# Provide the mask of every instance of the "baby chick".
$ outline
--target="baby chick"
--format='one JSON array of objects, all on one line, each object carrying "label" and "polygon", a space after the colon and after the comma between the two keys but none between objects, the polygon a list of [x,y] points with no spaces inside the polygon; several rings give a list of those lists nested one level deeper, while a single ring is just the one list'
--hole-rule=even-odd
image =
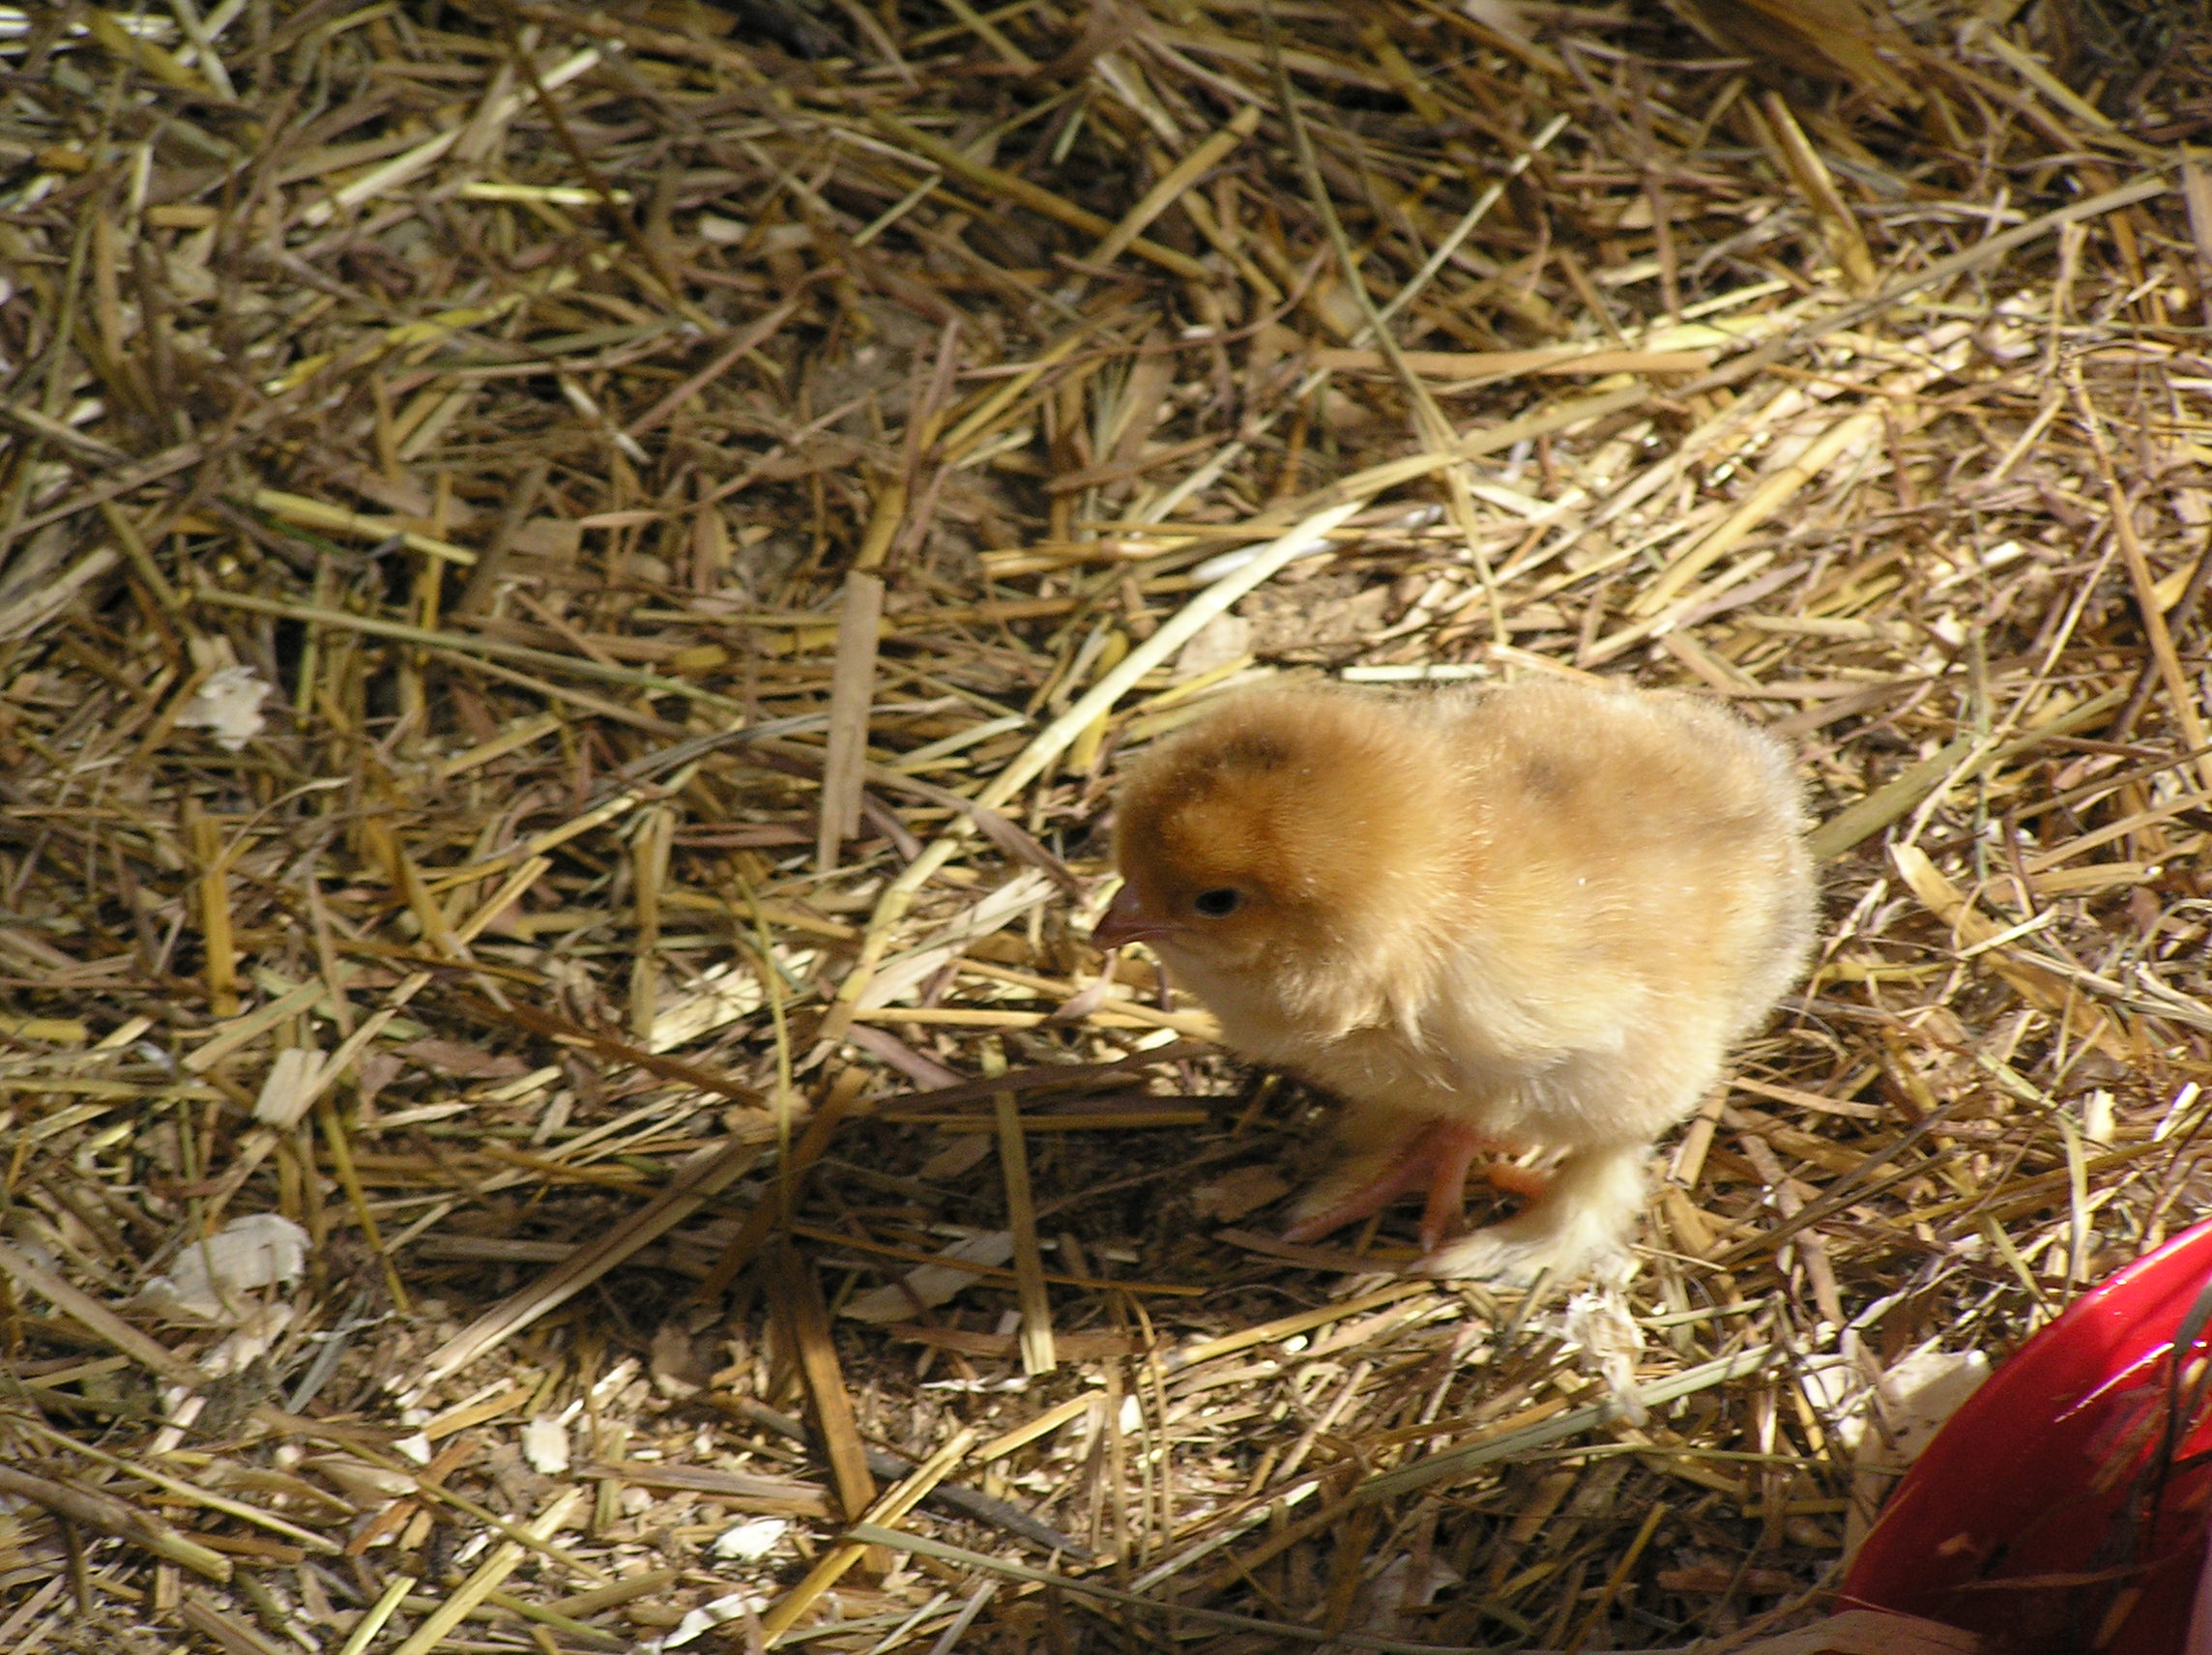
[{"label": "baby chick", "polygon": [[[1232,1049],[1329,1089],[1345,1101],[1349,1164],[1304,1196],[1289,1237],[1306,1241],[1424,1190],[1423,1272],[1527,1282],[1545,1271],[1571,1275],[1625,1240],[1642,1206],[1649,1147],[1699,1104],[1728,1053],[1800,977],[1814,932],[1815,895],[1801,797],[1783,745],[1717,704],[1693,696],[1545,681],[1398,698],[1322,684],[1246,691],[1141,758],[1120,786],[1114,857],[1125,883],[1093,936],[1102,948],[1142,939],[1216,1015]],[[1564,1151],[1540,1192],[1512,1219],[1462,1235],[1465,1176],[1477,1154]]]}]

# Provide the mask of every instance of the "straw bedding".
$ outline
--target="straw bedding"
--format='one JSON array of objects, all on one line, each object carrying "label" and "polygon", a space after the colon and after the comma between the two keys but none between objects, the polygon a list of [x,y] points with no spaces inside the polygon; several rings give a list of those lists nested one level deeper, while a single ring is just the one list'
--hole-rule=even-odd
[{"label": "straw bedding", "polygon": [[[555,5],[176,0],[164,9],[0,11],[0,1646],[13,1650],[824,1650],[1741,1649],[1829,1611],[1841,1556],[1941,1403],[2100,1274],[2190,1223],[2206,1201],[2206,644],[2212,373],[2212,35],[2197,8],[1684,0],[1673,9],[1427,0]],[[1272,1204],[1323,1149],[1323,1100],[1229,1061],[1139,960],[1104,985],[1086,937],[1116,762],[1232,686],[1273,672],[1390,683],[1586,672],[1722,695],[1796,742],[1817,801],[1825,919],[1817,972],[1674,1143],[1629,1278],[1532,1298],[1405,1279],[1410,1214],[1320,1248],[1276,1242]]]}]

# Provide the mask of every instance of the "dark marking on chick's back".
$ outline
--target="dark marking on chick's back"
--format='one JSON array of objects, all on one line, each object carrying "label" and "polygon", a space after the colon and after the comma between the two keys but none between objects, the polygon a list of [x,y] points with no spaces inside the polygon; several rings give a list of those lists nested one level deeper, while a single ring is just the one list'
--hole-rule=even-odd
[{"label": "dark marking on chick's back", "polygon": [[1556,804],[1564,802],[1574,792],[1573,781],[1556,762],[1546,755],[1532,754],[1526,758],[1523,767],[1523,783],[1528,793],[1534,798],[1545,802]]},{"label": "dark marking on chick's back", "polygon": [[1221,760],[1224,766],[1265,772],[1279,770],[1290,767],[1294,758],[1291,743],[1275,733],[1247,729],[1232,735],[1221,746]]}]

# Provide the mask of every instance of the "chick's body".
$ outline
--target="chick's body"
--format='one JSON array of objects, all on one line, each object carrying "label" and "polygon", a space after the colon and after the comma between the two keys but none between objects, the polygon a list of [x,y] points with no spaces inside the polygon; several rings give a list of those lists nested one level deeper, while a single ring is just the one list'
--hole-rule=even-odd
[{"label": "chick's body", "polygon": [[[1513,1277],[1578,1268],[1634,1224],[1649,1145],[1693,1109],[1718,1075],[1729,1045],[1758,1024],[1800,974],[1813,931],[1814,897],[1800,796],[1781,745],[1719,706],[1690,696],[1540,682],[1400,699],[1319,686],[1253,691],[1160,745],[1128,774],[1120,796],[1115,853],[1125,887],[1098,932],[1102,944],[1142,937],[1218,1017],[1232,1048],[1313,1081],[1346,1100],[1350,1163],[1308,1195],[1295,1236],[1320,1234],[1426,1184],[1425,1266],[1439,1273]],[[1546,1191],[1516,1218],[1451,1242],[1467,1163],[1481,1146],[1565,1151]]]}]

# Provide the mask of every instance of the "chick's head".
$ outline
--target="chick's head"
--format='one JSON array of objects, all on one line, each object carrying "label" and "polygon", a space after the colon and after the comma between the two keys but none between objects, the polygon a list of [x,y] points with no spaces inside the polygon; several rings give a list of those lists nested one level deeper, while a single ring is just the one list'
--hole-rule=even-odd
[{"label": "chick's head", "polygon": [[1310,687],[1249,692],[1159,745],[1132,768],[1118,793],[1115,857],[1124,886],[1093,936],[1101,947],[1145,939],[1173,965],[1237,973],[1311,967],[1363,953],[1408,923],[1448,862],[1439,810],[1440,757],[1413,727],[1374,699],[1337,689]]}]

